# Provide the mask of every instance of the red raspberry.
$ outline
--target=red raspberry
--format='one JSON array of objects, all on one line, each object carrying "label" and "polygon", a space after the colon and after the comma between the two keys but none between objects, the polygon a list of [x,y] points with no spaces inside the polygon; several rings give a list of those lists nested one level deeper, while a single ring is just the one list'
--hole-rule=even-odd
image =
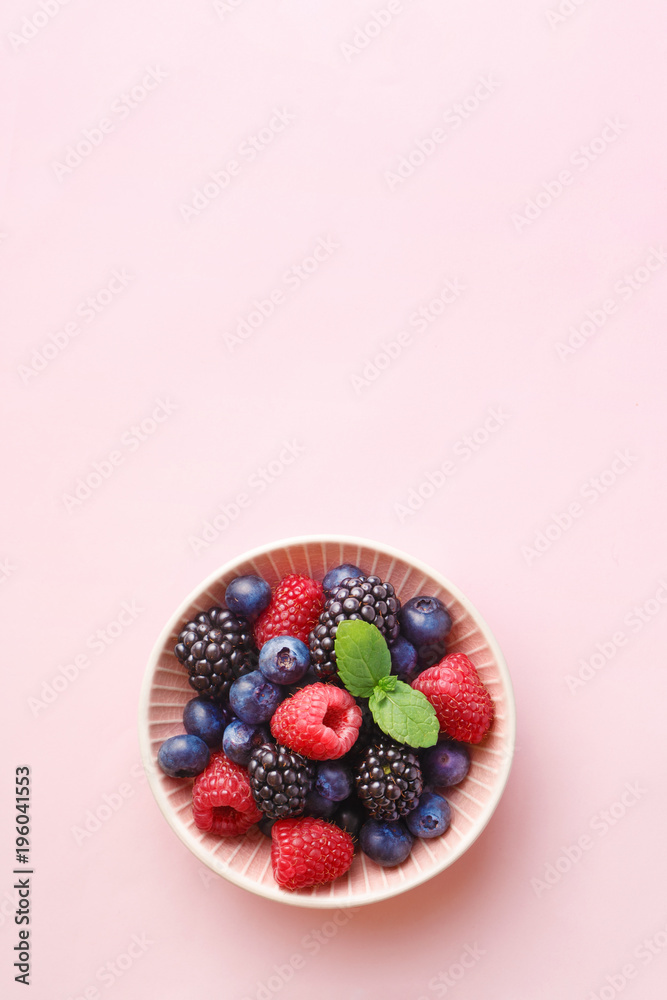
[{"label": "red raspberry", "polygon": [[255,641],[259,649],[268,639],[278,636],[290,635],[308,644],[308,635],[315,626],[324,607],[324,598],[322,584],[305,576],[292,574],[284,577],[275,588],[270,604],[259,617],[254,627]]},{"label": "red raspberry", "polygon": [[334,824],[318,818],[305,817],[301,818],[278,820],[273,824],[271,858],[274,877],[280,887],[291,890],[309,887],[330,882],[347,872],[352,863],[354,847],[351,835]]},{"label": "red raspberry", "polygon": [[209,766],[194,780],[192,808],[195,824],[200,829],[221,836],[231,836],[245,833],[251,826],[262,818],[262,814],[258,809],[252,795],[247,772],[241,767],[227,758],[222,751],[211,752]]},{"label": "red raspberry", "polygon": [[352,746],[357,738],[362,720],[362,713],[351,694],[345,690],[331,684],[315,683],[302,688],[279,705],[271,720],[271,731],[275,739],[292,750],[314,760],[340,759]]},{"label": "red raspberry", "polygon": [[446,655],[438,664],[422,672],[412,683],[413,688],[422,692],[434,707],[442,731],[455,740],[475,744],[479,743],[490,728],[493,719],[494,705],[490,695],[480,679],[474,666],[464,653]]}]

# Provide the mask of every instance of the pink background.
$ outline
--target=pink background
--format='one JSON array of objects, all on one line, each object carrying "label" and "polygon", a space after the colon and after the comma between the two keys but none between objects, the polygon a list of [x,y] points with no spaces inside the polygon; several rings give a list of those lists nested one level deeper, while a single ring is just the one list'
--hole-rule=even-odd
[{"label": "pink background", "polygon": [[[0,255],[2,274],[5,529],[0,554],[6,672],[0,925],[3,995],[23,995],[13,980],[13,774],[24,763],[33,769],[32,997],[197,998],[313,997],[478,999],[661,997],[667,968],[664,841],[664,642],[667,618],[664,432],[665,168],[665,5],[616,0],[456,2],[207,2],[6,0],[2,10]],[[209,875],[171,833],[151,797],[139,765],[136,712],[144,664],[163,624],[184,596],[219,564],[271,539],[321,531],[370,537],[413,553],[455,581],[486,617],[507,656],[518,702],[518,750],[505,796],[484,835],[452,869],[403,897],[362,909],[348,922],[262,900]],[[235,345],[229,335],[274,293],[274,310]],[[239,165],[223,191],[209,180],[232,161]],[[296,954],[298,967],[286,984],[277,971]],[[106,818],[88,837],[80,833],[96,811]],[[301,453],[283,465],[285,441]],[[250,136],[265,138],[251,161]]]}]

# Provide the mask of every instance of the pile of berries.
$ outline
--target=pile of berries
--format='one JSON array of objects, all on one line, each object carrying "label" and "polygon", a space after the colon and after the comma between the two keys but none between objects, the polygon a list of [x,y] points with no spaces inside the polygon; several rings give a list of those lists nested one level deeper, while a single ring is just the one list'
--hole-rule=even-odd
[{"label": "pile of berries", "polygon": [[[242,836],[254,823],[271,841],[272,872],[278,885],[291,891],[329,882],[348,872],[357,846],[373,861],[388,868],[406,860],[415,839],[441,836],[450,825],[451,807],[440,791],[463,781],[470,765],[469,745],[481,742],[493,722],[493,702],[470,660],[463,653],[446,654],[445,643],[453,622],[441,600],[421,594],[401,606],[392,584],[346,563],[329,571],[321,582],[292,573],[273,587],[257,576],[236,577],[225,589],[225,608],[213,607],[184,624],[174,650],[196,695],[182,713],[185,734],[168,738],[158,752],[158,764],[171,778],[194,778],[192,808],[196,827],[220,836]],[[394,691],[422,704],[428,717],[423,732],[405,727],[397,737],[395,715],[377,708]],[[354,635],[354,670],[348,670],[346,641]]]}]

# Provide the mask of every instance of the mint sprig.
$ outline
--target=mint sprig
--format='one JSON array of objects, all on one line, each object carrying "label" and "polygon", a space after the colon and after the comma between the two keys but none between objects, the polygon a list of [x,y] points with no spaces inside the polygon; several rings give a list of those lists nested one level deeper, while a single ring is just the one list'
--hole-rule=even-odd
[{"label": "mint sprig", "polygon": [[428,747],[437,744],[440,727],[433,707],[425,696],[391,674],[391,656],[385,640],[377,627],[361,620],[345,620],[337,627],[335,649],[338,675],[352,696],[368,698],[369,707],[376,723],[383,732],[400,742],[416,747]]},{"label": "mint sprig", "polygon": [[369,707],[378,726],[386,733],[398,741],[414,747],[428,747],[437,744],[440,727],[433,707],[423,694],[398,679],[393,691],[383,691],[378,686],[369,699]]},{"label": "mint sprig", "polygon": [[378,682],[391,672],[391,660],[389,651],[383,636],[376,627],[360,620],[345,620],[337,626],[335,645],[336,661],[339,675],[349,692],[356,697],[369,698]]}]

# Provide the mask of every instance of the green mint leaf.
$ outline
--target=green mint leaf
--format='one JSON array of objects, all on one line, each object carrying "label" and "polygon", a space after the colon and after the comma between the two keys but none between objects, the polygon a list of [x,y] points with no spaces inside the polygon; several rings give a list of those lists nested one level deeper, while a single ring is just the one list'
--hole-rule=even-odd
[{"label": "green mint leaf", "polygon": [[336,662],[339,676],[349,692],[356,697],[370,697],[379,681],[390,673],[391,667],[390,653],[384,638],[377,627],[361,620],[345,620],[337,626],[335,645]]},{"label": "green mint leaf", "polygon": [[390,692],[394,690],[398,681],[398,677],[392,674],[381,677],[377,683],[376,688],[384,692]]},{"label": "green mint leaf", "polygon": [[393,691],[385,691],[378,685],[369,698],[369,707],[375,721],[381,730],[399,742],[415,747],[428,747],[437,744],[440,727],[433,707],[424,695],[398,679]]}]

